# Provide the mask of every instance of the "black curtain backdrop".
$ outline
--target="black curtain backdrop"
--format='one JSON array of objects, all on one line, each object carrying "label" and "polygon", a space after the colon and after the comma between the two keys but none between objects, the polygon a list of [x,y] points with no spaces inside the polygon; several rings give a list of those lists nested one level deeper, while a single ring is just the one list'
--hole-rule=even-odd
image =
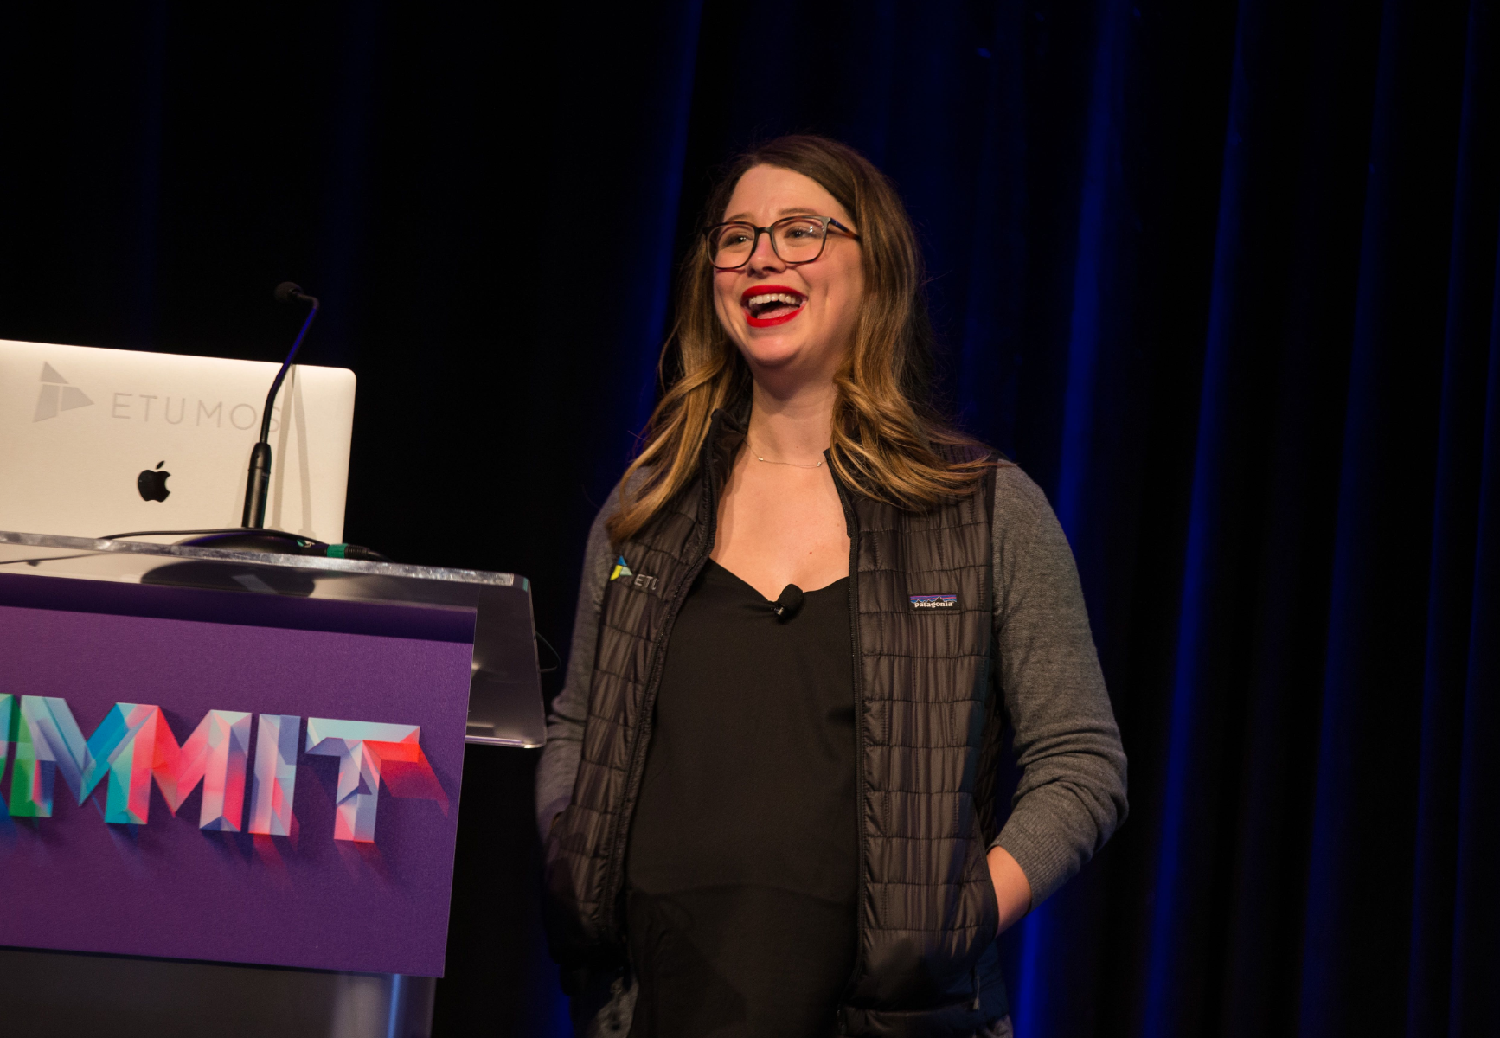
[{"label": "black curtain backdrop", "polygon": [[[749,141],[796,129],[830,133],[858,146],[896,179],[924,237],[947,403],[967,428],[1013,456],[1047,491],[1074,545],[1131,767],[1131,820],[1086,872],[1005,937],[1018,1035],[1492,1035],[1500,1032],[1500,903],[1495,892],[1500,786],[1500,305],[1500,5],[1494,0],[1145,0],[819,3],[667,0],[604,11],[572,5],[6,5],[0,23],[0,337],[263,359],[280,358],[296,328],[269,290],[290,277],[325,301],[303,358],[356,369],[359,388],[346,536],[406,561],[517,571],[533,579],[539,629],[565,648],[586,526],[627,459],[652,401],[675,264],[695,230],[714,167]],[[448,975],[438,986],[437,1033],[567,1034],[556,978],[540,938],[529,753],[475,748],[467,760]]]}]

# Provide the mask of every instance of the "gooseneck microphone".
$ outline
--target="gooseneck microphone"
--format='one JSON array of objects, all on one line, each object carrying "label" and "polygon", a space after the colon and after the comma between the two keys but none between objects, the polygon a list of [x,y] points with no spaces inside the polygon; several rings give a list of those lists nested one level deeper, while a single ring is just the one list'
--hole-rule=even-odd
[{"label": "gooseneck microphone", "polygon": [[771,606],[772,611],[780,622],[784,623],[796,615],[802,606],[804,595],[803,591],[795,585],[789,583]]},{"label": "gooseneck microphone", "polygon": [[311,306],[294,344],[274,379],[265,403],[258,442],[253,447],[248,469],[246,492],[241,526],[245,528],[262,529],[264,525],[272,463],[272,452],[268,440],[274,402],[288,370],[292,364],[309,328],[319,309],[319,300],[305,294],[297,284],[288,281],[279,284],[273,293],[277,302],[286,303],[294,300],[307,303]]}]

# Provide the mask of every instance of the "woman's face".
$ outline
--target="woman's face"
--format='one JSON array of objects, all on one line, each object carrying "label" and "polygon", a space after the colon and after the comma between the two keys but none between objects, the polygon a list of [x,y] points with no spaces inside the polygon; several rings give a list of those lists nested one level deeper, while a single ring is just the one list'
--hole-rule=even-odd
[{"label": "woman's face", "polygon": [[[746,266],[730,271],[714,271],[715,306],[719,319],[758,377],[790,378],[798,382],[832,378],[851,343],[863,294],[862,262],[859,243],[836,229],[830,229],[824,250],[816,260],[798,265],[785,264],[773,251],[769,235],[761,234]],[[751,168],[740,178],[720,219],[744,221],[763,228],[786,216],[804,214],[830,216],[857,233],[852,218],[825,188],[807,176],[782,168],[763,165]]]}]

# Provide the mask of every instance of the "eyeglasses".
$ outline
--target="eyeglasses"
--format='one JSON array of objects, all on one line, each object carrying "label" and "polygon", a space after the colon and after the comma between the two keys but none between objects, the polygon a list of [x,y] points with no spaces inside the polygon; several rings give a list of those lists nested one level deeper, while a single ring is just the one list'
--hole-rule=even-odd
[{"label": "eyeglasses", "polygon": [[759,227],[747,222],[731,221],[706,228],[704,232],[712,265],[718,270],[734,270],[745,266],[757,247],[759,237],[763,232],[769,236],[774,253],[786,264],[802,264],[818,259],[824,250],[830,228],[835,228],[858,242],[860,236],[832,217],[800,215],[783,218],[766,227]]}]

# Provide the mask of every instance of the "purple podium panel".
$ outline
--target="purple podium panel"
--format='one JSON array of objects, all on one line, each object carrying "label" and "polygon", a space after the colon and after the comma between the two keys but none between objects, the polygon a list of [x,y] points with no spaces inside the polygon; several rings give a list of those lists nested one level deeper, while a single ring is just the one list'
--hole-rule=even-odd
[{"label": "purple podium panel", "polygon": [[0,574],[0,946],[427,976],[443,974],[475,624],[474,610]]}]

